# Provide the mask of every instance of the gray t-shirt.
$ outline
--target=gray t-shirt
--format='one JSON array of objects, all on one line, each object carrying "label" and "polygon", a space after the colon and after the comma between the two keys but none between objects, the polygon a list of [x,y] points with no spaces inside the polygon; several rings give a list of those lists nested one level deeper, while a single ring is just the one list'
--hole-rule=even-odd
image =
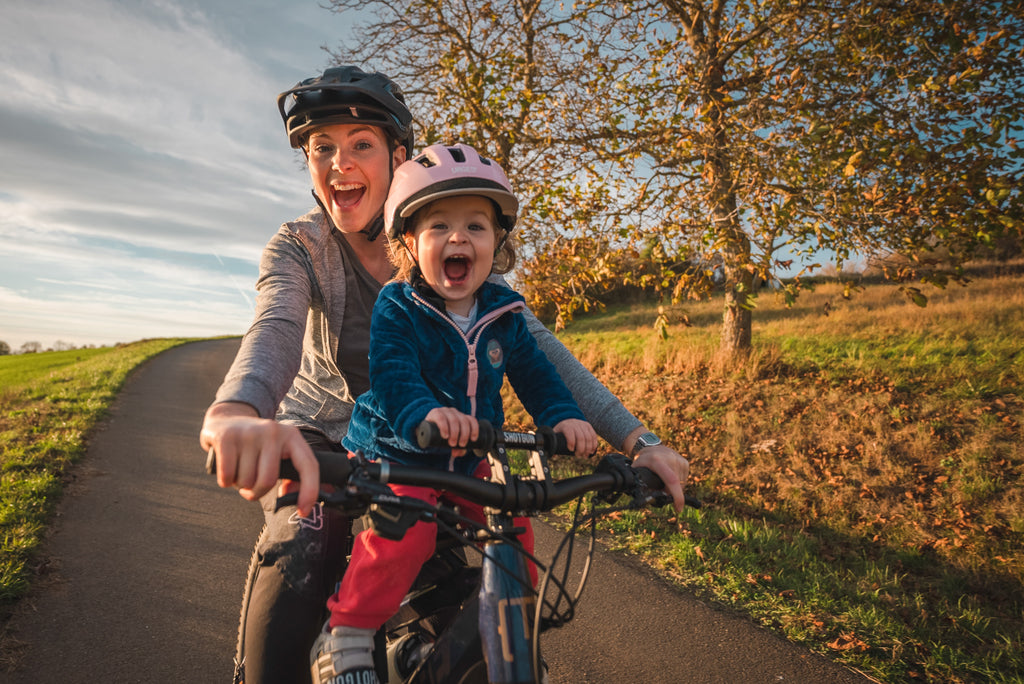
[{"label": "gray t-shirt", "polygon": [[371,317],[374,304],[382,286],[365,268],[341,233],[334,230],[335,240],[339,245],[344,266],[347,296],[345,304],[345,329],[339,337],[337,353],[337,365],[346,379],[351,396],[357,397],[368,390],[370,386],[368,360]]}]

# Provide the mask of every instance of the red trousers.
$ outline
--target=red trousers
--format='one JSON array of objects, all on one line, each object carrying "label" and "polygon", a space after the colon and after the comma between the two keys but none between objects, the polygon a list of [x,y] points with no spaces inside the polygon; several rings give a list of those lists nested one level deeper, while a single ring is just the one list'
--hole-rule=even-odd
[{"label": "red trousers", "polygon": [[[376,630],[398,611],[402,600],[411,588],[422,566],[434,553],[436,542],[436,524],[419,521],[398,542],[382,538],[366,529],[355,538],[351,559],[339,589],[327,602],[331,612],[330,627],[346,626]],[[389,487],[396,495],[414,497],[435,505],[441,497],[446,503],[458,505],[463,516],[480,523],[486,520],[481,506],[447,494],[442,497],[439,491],[430,488],[393,484]],[[527,530],[519,538],[526,551],[532,554],[534,549],[534,538],[529,518],[517,518],[514,524]],[[490,474],[489,464],[484,460],[473,475],[482,478]],[[533,562],[527,562],[532,580],[536,586],[537,572]]]}]

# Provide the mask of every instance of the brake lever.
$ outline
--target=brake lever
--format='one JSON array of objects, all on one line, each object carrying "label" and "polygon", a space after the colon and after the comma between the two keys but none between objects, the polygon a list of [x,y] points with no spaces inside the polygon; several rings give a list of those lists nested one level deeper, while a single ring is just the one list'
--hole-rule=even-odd
[{"label": "brake lever", "polygon": [[664,491],[658,490],[657,491],[649,492],[646,497],[642,507],[648,507],[659,508],[671,505],[673,502],[673,498]]},{"label": "brake lever", "polygon": [[[371,504],[374,496],[380,492],[367,492],[361,489],[358,493],[349,487],[331,492],[326,492],[322,490],[318,493],[317,501],[326,507],[332,508],[337,510],[347,517],[357,517],[363,515]],[[297,491],[282,495],[275,500],[275,513],[286,507],[297,505],[299,495]],[[385,490],[390,494],[390,489]]]}]

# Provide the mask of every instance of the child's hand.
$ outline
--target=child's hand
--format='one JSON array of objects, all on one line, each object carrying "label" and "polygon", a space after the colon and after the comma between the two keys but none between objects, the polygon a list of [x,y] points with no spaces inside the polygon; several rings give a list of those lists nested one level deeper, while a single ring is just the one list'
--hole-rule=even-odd
[{"label": "child's hand", "polygon": [[437,425],[440,435],[447,440],[448,445],[453,448],[452,455],[459,458],[466,453],[465,449],[459,447],[465,447],[469,441],[477,439],[479,434],[479,425],[476,418],[449,407],[438,407],[429,411],[425,419]]},{"label": "child's hand", "polygon": [[589,423],[578,419],[566,419],[554,426],[553,431],[564,434],[567,445],[578,457],[592,456],[596,451],[599,437]]}]

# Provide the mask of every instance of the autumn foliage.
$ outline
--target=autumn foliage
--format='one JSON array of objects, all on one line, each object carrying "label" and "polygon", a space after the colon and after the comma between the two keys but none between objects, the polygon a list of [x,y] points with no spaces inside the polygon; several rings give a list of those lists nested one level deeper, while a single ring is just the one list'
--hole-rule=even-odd
[{"label": "autumn foliage", "polygon": [[820,284],[790,309],[770,295],[761,296],[759,343],[741,367],[719,357],[714,333],[722,299],[692,305],[668,313],[670,336],[663,340],[651,324],[652,308],[613,306],[600,315],[579,317],[561,338],[657,434],[691,458],[690,489],[708,504],[700,515],[649,514],[625,519],[611,532],[679,583],[733,605],[794,639],[874,674],[882,681],[952,682],[1019,681],[1024,675],[1024,430],[1024,277],[1015,275],[930,291],[929,307],[916,307],[893,285],[870,285],[857,298],[845,299],[841,284]]}]

